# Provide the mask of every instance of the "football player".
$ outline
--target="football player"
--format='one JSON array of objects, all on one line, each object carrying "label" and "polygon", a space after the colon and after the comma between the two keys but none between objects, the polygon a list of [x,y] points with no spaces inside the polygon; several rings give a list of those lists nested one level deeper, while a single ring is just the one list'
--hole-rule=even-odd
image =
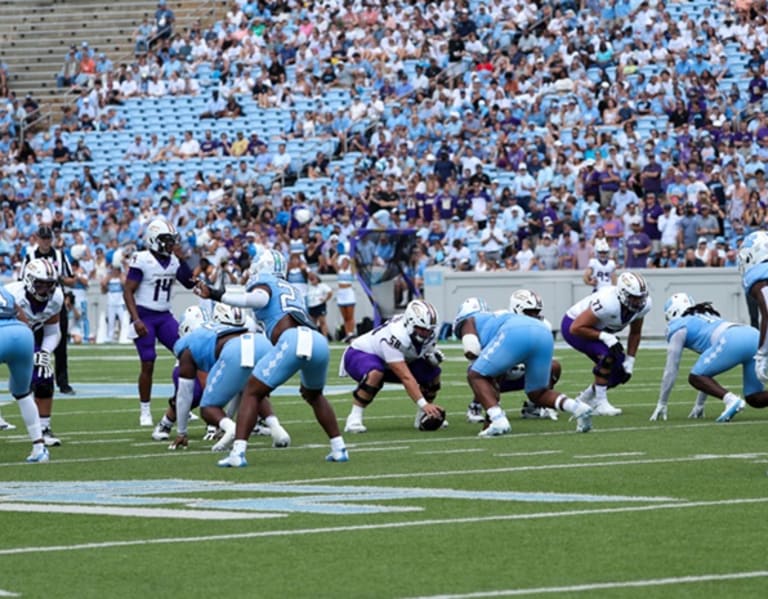
[{"label": "football player", "polygon": [[577,432],[588,432],[591,428],[591,408],[582,401],[572,399],[550,388],[552,358],[554,350],[554,341],[550,328],[538,319],[505,311],[490,313],[484,300],[469,297],[460,307],[453,325],[454,334],[461,340],[465,357],[473,362],[468,370],[468,381],[475,396],[483,406],[490,421],[489,425],[478,434],[482,437],[499,436],[510,432],[511,426],[499,403],[499,389],[496,380],[510,369],[520,364],[525,366],[524,389],[528,399],[538,405],[569,412],[577,422]]},{"label": "football player", "polygon": [[420,299],[409,301],[403,314],[394,317],[384,324],[353,340],[342,356],[339,375],[348,375],[358,383],[357,388],[353,392],[353,406],[346,420],[344,432],[363,433],[368,430],[363,423],[363,413],[386,382],[402,384],[407,393],[417,406],[417,411],[414,426],[418,429],[424,414],[439,420],[444,418],[444,410],[434,403],[440,384],[442,354],[436,347],[437,310],[429,303]]},{"label": "football player", "polygon": [[[565,341],[575,349],[589,357],[594,363],[594,381],[577,397],[592,406],[594,415],[616,416],[623,411],[610,404],[607,397],[607,389],[628,382],[632,375],[636,354],[640,343],[644,316],[651,310],[651,303],[646,282],[641,275],[627,271],[618,278],[617,285],[604,287],[570,307],[562,319],[561,330]],[[616,334],[628,326],[630,326],[626,353]]]},{"label": "football player", "polygon": [[51,356],[58,345],[61,336],[59,320],[64,301],[64,295],[58,284],[59,277],[53,264],[46,259],[36,258],[28,262],[24,268],[21,281],[10,283],[5,288],[12,295],[16,304],[18,317],[30,327],[34,335],[34,366],[31,383],[42,429],[42,437],[46,446],[60,446],[62,441],[51,430],[51,416],[54,388],[54,372]]},{"label": "football player", "polygon": [[748,235],[744,240],[737,256],[737,264],[742,277],[742,282],[745,293],[756,301],[760,315],[760,322],[758,347],[755,359],[755,371],[762,384],[768,382],[768,232],[762,231],[757,231]]},{"label": "football player", "polygon": [[248,438],[257,421],[260,402],[297,372],[301,374],[300,394],[313,408],[316,419],[329,438],[331,450],[325,460],[332,462],[345,462],[350,459],[332,406],[323,393],[330,359],[330,351],[327,340],[316,328],[307,312],[304,298],[298,290],[285,280],[287,267],[281,252],[271,249],[265,251],[249,266],[250,274],[246,291],[224,291],[212,290],[201,282],[196,289],[199,294],[233,306],[252,308],[255,316],[263,325],[267,338],[274,345],[257,361],[242,393],[234,443],[230,454],[218,462],[221,467],[247,467],[246,454]]},{"label": "football player", "polygon": [[34,336],[30,328],[17,318],[16,300],[8,290],[0,285],[0,362],[9,365],[9,390],[17,402],[30,438],[33,443],[33,448],[26,461],[32,463],[43,463],[49,461],[49,452],[45,445],[38,411],[31,388],[34,363]]},{"label": "football player", "polygon": [[171,295],[174,282],[178,280],[187,289],[195,287],[192,271],[186,263],[180,260],[182,256],[180,238],[173,225],[162,219],[155,219],[148,224],[144,236],[146,249],[133,254],[126,277],[123,293],[126,307],[130,315],[133,330],[131,334],[141,362],[138,386],[140,405],[140,426],[153,426],[150,407],[152,383],[156,354],[156,341],[158,340],[171,351],[178,338],[178,324],[171,311]]},{"label": "football player", "polygon": [[[717,397],[724,401],[724,408],[716,422],[728,422],[748,404],[753,407],[762,408],[768,406],[768,394],[755,373],[754,360],[757,349],[759,332],[750,326],[729,322],[723,319],[710,303],[696,303],[688,293],[675,293],[665,302],[664,311],[667,322],[667,358],[657,406],[649,420],[667,419],[668,398],[676,379],[683,350],[687,347],[700,355],[688,378],[689,383],[703,394]],[[714,377],[737,366],[742,366],[744,399],[723,387]]]},{"label": "football player", "polygon": [[616,271],[617,267],[616,263],[610,256],[610,247],[608,243],[605,239],[600,238],[596,240],[594,248],[596,256],[590,259],[583,275],[583,279],[586,284],[592,286],[592,291],[595,292],[604,287],[616,284],[617,278]]}]

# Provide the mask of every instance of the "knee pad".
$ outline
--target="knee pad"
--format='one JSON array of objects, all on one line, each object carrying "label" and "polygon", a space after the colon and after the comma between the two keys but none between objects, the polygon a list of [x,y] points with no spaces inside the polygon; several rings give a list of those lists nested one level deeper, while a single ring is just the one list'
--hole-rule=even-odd
[{"label": "knee pad", "polygon": [[609,353],[602,356],[594,367],[593,370],[593,374],[607,379],[609,378],[617,363],[616,356],[610,353]]},{"label": "knee pad", "polygon": [[436,398],[437,394],[441,387],[441,383],[439,379],[435,379],[434,381],[425,385],[421,385],[420,389],[424,397],[427,401],[432,402]]},{"label": "knee pad", "polygon": [[50,398],[53,396],[54,388],[53,379],[46,379],[39,381],[33,383],[32,388],[35,397],[42,398]]},{"label": "knee pad", "polygon": [[353,392],[353,398],[366,407],[373,401],[376,395],[381,389],[384,383],[380,383],[378,386],[372,385],[367,382],[368,377],[367,374],[363,381],[359,382],[357,387]]}]

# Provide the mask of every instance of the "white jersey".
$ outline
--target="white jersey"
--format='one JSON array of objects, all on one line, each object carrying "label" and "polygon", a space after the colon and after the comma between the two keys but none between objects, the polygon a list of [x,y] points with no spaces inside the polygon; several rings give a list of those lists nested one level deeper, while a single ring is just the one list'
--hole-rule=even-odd
[{"label": "white jersey", "polygon": [[31,329],[36,331],[42,328],[46,321],[60,313],[62,309],[64,301],[64,297],[61,288],[57,286],[53,295],[44,306],[41,310],[33,311],[31,303],[26,293],[24,282],[19,281],[7,284],[5,288],[13,295],[17,306],[21,307]]},{"label": "white jersey", "polygon": [[591,310],[599,320],[595,326],[597,330],[614,333],[622,330],[633,321],[641,319],[651,310],[652,302],[649,296],[643,309],[637,312],[631,312],[622,306],[619,300],[617,287],[609,286],[601,289],[576,303],[567,310],[566,315],[574,320],[586,310]]},{"label": "white jersey", "polygon": [[177,256],[171,255],[168,264],[164,267],[150,251],[145,250],[135,253],[132,257],[129,268],[139,270],[142,274],[142,278],[135,293],[136,305],[153,311],[164,312],[171,310],[171,292],[180,264]]},{"label": "white jersey", "polygon": [[597,258],[591,258],[589,261],[588,266],[597,282],[593,290],[594,291],[598,290],[604,287],[612,285],[612,276],[616,269],[616,264],[614,260],[610,259],[605,263],[600,262]]},{"label": "white jersey", "polygon": [[398,362],[411,362],[435,351],[436,336],[434,335],[422,345],[420,349],[416,348],[406,330],[403,315],[394,317],[386,323],[353,340],[351,344],[352,348],[377,356],[387,363]]}]

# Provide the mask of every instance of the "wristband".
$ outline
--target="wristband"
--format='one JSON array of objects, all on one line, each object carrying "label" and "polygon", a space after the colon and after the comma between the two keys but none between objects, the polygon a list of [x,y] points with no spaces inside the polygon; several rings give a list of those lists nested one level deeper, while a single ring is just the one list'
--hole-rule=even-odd
[{"label": "wristband", "polygon": [[427,400],[423,397],[418,400],[417,401],[416,403],[419,408],[424,409],[428,404]]}]

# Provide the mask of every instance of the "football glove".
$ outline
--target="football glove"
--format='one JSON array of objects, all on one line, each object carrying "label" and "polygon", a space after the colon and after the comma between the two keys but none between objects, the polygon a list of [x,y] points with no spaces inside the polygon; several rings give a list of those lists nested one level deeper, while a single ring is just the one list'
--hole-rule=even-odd
[{"label": "football glove", "polygon": [[431,366],[437,366],[444,361],[444,354],[439,350],[435,349],[434,351],[426,355],[426,359]]},{"label": "football glove", "polygon": [[37,377],[40,378],[49,378],[53,377],[53,370],[51,363],[50,353],[44,350],[40,350],[34,354],[34,359],[33,364],[35,368]]},{"label": "football glove", "polygon": [[667,404],[659,402],[656,407],[649,419],[650,421],[667,420],[668,408]]}]

